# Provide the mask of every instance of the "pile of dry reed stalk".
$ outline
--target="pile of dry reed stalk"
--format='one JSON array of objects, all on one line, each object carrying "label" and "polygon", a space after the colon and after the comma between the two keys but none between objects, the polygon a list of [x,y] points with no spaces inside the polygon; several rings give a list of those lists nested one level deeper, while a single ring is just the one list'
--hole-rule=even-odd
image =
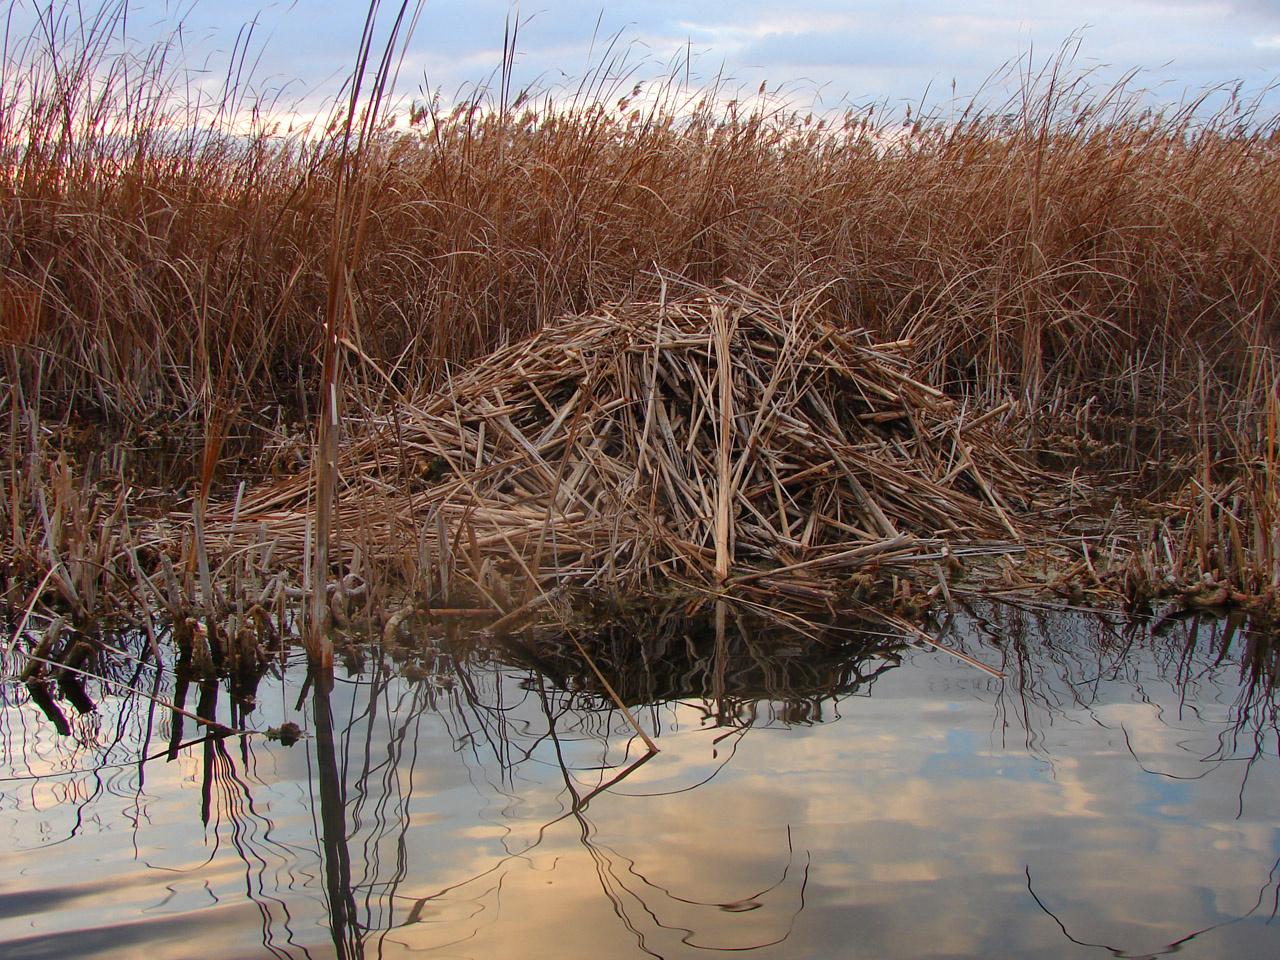
[{"label": "pile of dry reed stalk", "polygon": [[[334,576],[371,567],[402,572],[406,584],[421,584],[425,571],[437,571],[424,593],[438,598],[455,594],[449,571],[500,607],[510,606],[509,585],[573,584],[634,591],[670,580],[700,589],[822,601],[832,599],[841,579],[865,567],[937,557],[942,542],[1017,541],[1045,478],[1022,457],[1000,418],[1014,409],[1008,402],[978,415],[912,376],[908,341],[881,343],[823,313],[819,294],[784,303],[735,285],[568,317],[458,373],[445,388],[405,401],[392,415],[348,427],[363,434],[340,453]],[[211,519],[208,535],[228,550],[268,535],[280,560],[303,557],[312,536],[313,486],[306,474],[255,489]]]}]

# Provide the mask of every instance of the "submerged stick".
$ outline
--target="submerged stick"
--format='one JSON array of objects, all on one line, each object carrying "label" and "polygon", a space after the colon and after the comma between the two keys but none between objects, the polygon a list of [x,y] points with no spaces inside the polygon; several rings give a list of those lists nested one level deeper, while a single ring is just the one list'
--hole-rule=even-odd
[{"label": "submerged stick", "polygon": [[53,576],[59,564],[55,562],[47,572],[33,593],[21,619],[10,638],[5,651],[6,657],[11,655],[21,635],[25,629],[36,604],[48,583]]},{"label": "submerged stick", "polygon": [[823,564],[833,564],[846,561],[867,559],[877,557],[910,544],[915,538],[906,534],[900,534],[895,537],[870,543],[833,554],[795,563],[777,568],[753,571],[736,576],[726,582],[725,586],[736,586],[762,578],[775,576],[813,567]]},{"label": "submerged stick", "polygon": [[508,636],[513,626],[517,624],[529,614],[546,605],[563,593],[564,587],[556,587],[549,591],[541,591],[532,599],[506,614],[489,626],[489,631],[497,636]]},{"label": "submerged stick", "polygon": [[904,620],[895,617],[891,622],[895,625],[911,633],[921,642],[935,649],[958,659],[1000,680],[1006,679],[1004,673],[951,646],[944,644],[930,636],[922,630]]},{"label": "submerged stick", "polygon": [[659,748],[643,729],[619,695],[577,638],[571,631],[569,635],[576,648],[600,681],[615,704],[621,710],[631,726],[641,738],[651,754],[659,753]]}]

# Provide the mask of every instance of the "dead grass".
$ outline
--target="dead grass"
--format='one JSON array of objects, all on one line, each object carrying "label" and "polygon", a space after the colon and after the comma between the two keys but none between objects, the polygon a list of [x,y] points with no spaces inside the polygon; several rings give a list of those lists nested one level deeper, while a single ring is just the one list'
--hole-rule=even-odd
[{"label": "dead grass", "polygon": [[724,110],[722,92],[668,86],[613,100],[604,78],[599,100],[567,104],[531,99],[502,111],[484,95],[443,113],[421,112],[414,131],[368,130],[356,181],[340,189],[350,129],[280,131],[263,104],[255,124],[230,89],[227,103],[197,103],[182,95],[172,49],[126,58],[91,34],[49,47],[34,37],[11,55],[1,99],[7,161],[0,170],[4,340],[45,358],[45,397],[135,421],[174,411],[190,417],[211,400],[242,410],[263,397],[292,401],[318,374],[339,193],[366,192],[369,206],[352,272],[350,340],[402,389],[441,378],[448,364],[487,354],[562,315],[589,312],[630,297],[656,298],[659,271],[709,285],[728,278],[776,294],[823,289],[835,312],[883,340],[914,338],[939,385],[1036,398],[1105,388],[1116,403],[1146,402],[1146,387],[1167,398],[1203,353],[1224,369],[1275,335],[1266,322],[1276,301],[1277,143],[1274,126],[1237,101],[1206,118],[1190,107],[1153,113],[1124,89],[1099,90],[1049,69],[1014,102],[948,122],[853,114],[835,120],[798,114],[765,98]]},{"label": "dead grass", "polygon": [[[659,436],[646,350],[576,382],[589,406],[568,405],[555,455],[507,489],[505,508],[530,514],[504,535],[535,581],[549,562],[615,570],[624,540],[639,571],[676,568],[688,579],[724,584],[743,560],[785,567],[813,559],[813,548],[856,549],[903,527],[917,536],[1010,534],[1028,522],[983,455],[1016,456],[1016,443],[974,445],[969,472],[951,430],[986,411],[1019,411],[1022,444],[1037,446],[1039,422],[1088,424],[1090,411],[1146,420],[1192,441],[1198,478],[1166,505],[1151,528],[1110,545],[1136,593],[1199,578],[1252,597],[1276,589],[1276,335],[1280,141],[1275,120],[1235,97],[1213,114],[1200,102],[1153,112],[1127,88],[1099,89],[1060,61],[1028,76],[1012,102],[908,121],[881,112],[817,117],[765,97],[727,104],[723,89],[687,90],[677,76],[639,90],[603,69],[571,100],[481,90],[471,103],[419,105],[409,132],[389,124],[382,95],[348,101],[325,127],[279,127],[270,97],[252,103],[234,56],[221,97],[188,95],[176,46],[118,50],[119,5],[86,24],[54,4],[47,29],[10,42],[0,87],[0,316],[10,441],[2,521],[11,600],[43,578],[58,582],[70,541],[47,532],[39,504],[56,480],[29,462],[58,463],[39,426],[68,419],[120,434],[165,422],[204,438],[194,475],[204,496],[231,467],[222,442],[233,429],[257,431],[262,445],[289,445],[315,415],[363,423],[392,448],[372,453],[369,439],[347,450],[343,514],[311,530],[342,526],[343,562],[320,561],[310,579],[341,595],[362,535],[383,546],[476,496],[491,509],[498,443],[535,445],[569,398],[532,376],[509,415],[514,432],[494,423],[480,442],[477,410],[455,406],[460,387],[493,371],[478,358],[540,356],[540,330],[566,348],[563,317],[614,318],[617,336],[630,336],[625,305],[660,303],[666,279],[722,291],[739,284],[786,316],[794,304],[816,323],[777,345],[843,337],[850,365],[867,344],[912,343],[910,368],[877,354],[874,369],[899,369],[929,403],[908,402],[907,454],[850,462],[864,435],[833,436],[812,401],[857,403],[831,393],[789,394],[842,456],[808,448],[806,464],[830,461],[822,507],[788,508],[784,470],[745,440],[772,420],[771,394],[706,394],[729,357],[772,382],[759,354],[736,355],[733,333],[698,331],[682,388],[708,412],[686,435]],[[175,570],[168,602],[217,608],[205,566],[247,586],[221,595],[242,617],[268,589],[243,554],[201,561],[189,530],[149,547]],[[376,516],[378,484],[421,483],[424,451],[442,459],[452,492],[439,504]],[[84,559],[137,579],[126,545],[88,525]],[[596,517],[577,545],[550,534],[572,510]],[[692,549],[645,554],[655,523]],[[661,491],[671,514],[637,513],[639,490]],[[83,504],[58,515],[115,518],[117,503]],[[611,511],[636,528],[604,538],[598,519]],[[924,483],[904,511],[889,510],[902,484]],[[470,553],[447,528],[432,549]],[[790,392],[808,374],[796,367],[772,389]],[[91,488],[97,475],[84,470],[62,486]],[[859,505],[854,476],[885,515]],[[796,440],[775,452],[801,464]],[[483,548],[472,580],[487,585]],[[706,445],[717,430],[740,445]],[[476,538],[499,536],[472,518]],[[497,411],[505,402],[476,388]]]},{"label": "dead grass", "polygon": [[[1035,515],[1050,479],[1020,452],[1012,403],[978,414],[913,378],[909,342],[877,343],[819,310],[820,296],[782,304],[738,286],[720,290],[673,288],[671,298],[562,319],[532,338],[496,352],[453,377],[445,389],[420,392],[375,424],[363,421],[336,466],[347,527],[333,561],[351,574],[396,569],[425,605],[448,603],[459,587],[502,611],[511,608],[513,593],[569,584],[643,593],[675,582],[688,589],[817,603],[836,602],[848,573],[872,565],[904,565],[955,546],[1022,540],[1023,532],[1045,534]],[[312,523],[310,478],[304,475],[258,488],[213,519],[207,534],[223,553],[267,536],[285,566],[302,556]]]}]

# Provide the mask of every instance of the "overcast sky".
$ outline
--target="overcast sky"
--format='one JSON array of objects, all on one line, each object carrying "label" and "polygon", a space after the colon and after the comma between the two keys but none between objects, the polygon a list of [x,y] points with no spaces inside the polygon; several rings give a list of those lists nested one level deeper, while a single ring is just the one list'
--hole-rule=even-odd
[{"label": "overcast sky", "polygon": [[[1041,61],[1075,33],[1082,36],[1076,65],[1108,80],[1131,68],[1141,69],[1139,83],[1161,102],[1176,102],[1187,90],[1237,80],[1255,92],[1280,77],[1280,0],[1077,0],[1073,2],[972,0],[965,3],[802,0],[787,4],[757,0],[703,0],[603,3],[599,0],[521,3],[517,85],[538,79],[546,86],[583,75],[607,39],[618,32],[632,62],[654,72],[687,49],[694,54],[694,73],[705,79],[722,71],[745,89],[787,83],[795,94],[809,100],[817,93],[824,104],[919,101],[928,88],[933,104],[949,100],[953,83],[961,98],[974,94],[995,69],[1031,51]],[[130,30],[140,37],[182,16],[190,50],[229,50],[241,24],[257,16],[256,40],[267,44],[256,75],[261,84],[297,77],[296,90],[321,88],[349,70],[365,8],[360,0],[208,0],[182,3],[149,0],[135,3]],[[428,0],[402,73],[400,91],[415,94],[427,77],[432,88],[451,98],[462,84],[485,79],[500,61],[504,22],[515,7],[504,0]],[[1270,111],[1280,108],[1280,94],[1267,97]],[[33,8],[32,0],[16,0],[20,7]],[[395,4],[384,0],[387,15]]]}]

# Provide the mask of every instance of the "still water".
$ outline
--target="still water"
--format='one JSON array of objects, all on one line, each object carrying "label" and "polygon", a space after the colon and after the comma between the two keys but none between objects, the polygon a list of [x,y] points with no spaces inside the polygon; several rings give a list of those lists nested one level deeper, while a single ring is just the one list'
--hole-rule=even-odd
[{"label": "still water", "polygon": [[292,720],[308,734],[291,747],[259,736],[211,737],[164,705],[94,682],[87,688],[98,709],[81,715],[65,701],[66,736],[13,683],[5,686],[0,737],[0,957],[75,958],[692,958],[732,952],[759,958],[903,957],[1272,957],[1280,955],[1280,769],[1273,653],[1237,624],[1206,618],[1139,625],[1097,615],[1000,607],[968,609],[942,628],[945,642],[1006,673],[1002,682],[949,655],[833,625],[809,637],[731,620],[725,635],[665,614],[580,636],[661,752],[651,756],[571,647],[544,636],[494,650],[451,639],[425,640],[413,656],[370,650],[342,665],[331,691],[306,685],[299,664],[263,678],[246,713],[217,685],[184,684],[167,665],[118,663],[113,676],[168,703],[256,731]]}]

